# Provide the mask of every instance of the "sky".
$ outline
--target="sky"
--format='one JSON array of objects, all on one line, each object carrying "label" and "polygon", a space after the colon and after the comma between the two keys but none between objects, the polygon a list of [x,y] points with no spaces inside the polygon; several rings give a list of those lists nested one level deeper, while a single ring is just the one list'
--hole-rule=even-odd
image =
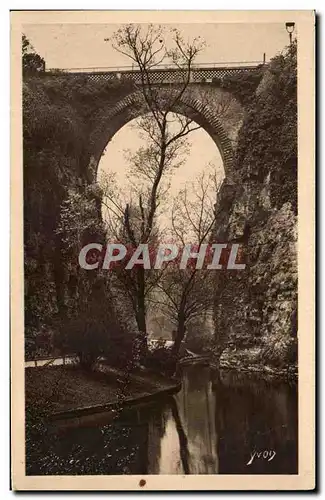
[{"label": "sky", "polygon": [[[189,136],[189,150],[184,163],[175,170],[170,180],[170,187],[168,193],[168,198],[164,202],[159,213],[159,221],[160,229],[164,228],[167,230],[171,228],[170,219],[171,208],[173,199],[177,197],[179,191],[185,187],[185,185],[191,186],[203,169],[215,169],[220,181],[224,178],[224,171],[222,159],[219,151],[214,142],[205,130],[201,128],[190,133]],[[128,174],[130,170],[127,166],[126,155],[126,150],[136,151],[136,149],[142,146],[146,146],[145,140],[140,137],[135,125],[138,120],[133,120],[118,131],[107,146],[105,153],[100,160],[98,174],[99,180],[102,172],[113,172],[116,177],[117,184],[121,191],[129,192],[131,185],[134,179],[129,180]],[[212,199],[213,195],[212,190],[206,194]],[[190,126],[195,128],[195,123]],[[211,189],[215,189],[212,185]],[[104,219],[105,215],[103,211]]]},{"label": "sky", "polygon": [[[52,24],[36,25],[28,24],[23,27],[25,35],[27,36],[37,52],[45,59],[47,68],[76,68],[120,66],[129,64],[128,59],[115,51],[109,42],[105,42],[104,38],[110,38],[119,25],[113,24]],[[179,27],[186,38],[200,36],[207,42],[207,46],[196,62],[205,63],[251,61],[262,61],[264,52],[267,60],[283,50],[289,41],[287,32],[283,23],[233,24],[229,23],[217,24],[204,24],[163,25],[169,28]]]},{"label": "sky", "polygon": [[[110,41],[103,40],[110,38],[120,25],[114,24],[60,24],[32,25],[23,26],[23,31],[35,49],[46,61],[46,68],[61,68],[59,69],[118,67],[130,65],[129,58],[115,51]],[[288,43],[288,34],[283,23],[271,24],[233,24],[229,23],[209,24],[164,25],[166,32],[170,28],[178,28],[186,40],[199,36],[206,41],[206,48],[197,58],[196,63],[245,62],[261,62],[265,52],[267,61],[283,50]],[[189,135],[190,152],[184,165],[175,172],[171,181],[170,196],[175,197],[186,181],[191,181],[209,164],[213,163],[221,179],[224,175],[222,160],[216,145],[205,131],[201,129]],[[117,132],[108,145],[99,165],[99,175],[103,172],[115,172],[117,176],[118,186],[121,191],[128,190],[127,167],[124,150],[128,148],[134,152],[143,144],[130,122]],[[169,218],[168,209],[162,217],[164,225]]]}]

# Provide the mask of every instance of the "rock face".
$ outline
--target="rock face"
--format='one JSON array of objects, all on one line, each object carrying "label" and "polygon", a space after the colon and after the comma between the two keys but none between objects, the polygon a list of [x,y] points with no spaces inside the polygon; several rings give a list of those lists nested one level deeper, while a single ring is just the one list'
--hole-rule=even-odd
[{"label": "rock face", "polygon": [[216,206],[217,216],[213,241],[222,242],[236,242],[242,245],[246,266],[244,270],[220,270],[216,278],[215,309],[215,327],[216,345],[220,353],[229,342],[239,348],[244,338],[251,344],[265,343],[265,339],[290,341],[297,335],[297,196],[297,159],[295,50],[293,46],[285,55],[274,59],[259,86],[254,97],[247,107],[247,113],[240,134],[236,158],[236,169],[231,180],[226,177],[219,194]]}]

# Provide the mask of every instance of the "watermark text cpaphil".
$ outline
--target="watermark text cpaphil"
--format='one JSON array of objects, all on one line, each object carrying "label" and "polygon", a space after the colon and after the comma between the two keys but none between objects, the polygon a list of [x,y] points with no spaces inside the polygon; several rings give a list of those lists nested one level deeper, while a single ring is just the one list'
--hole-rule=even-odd
[{"label": "watermark text cpaphil", "polygon": [[191,244],[179,245],[172,243],[161,243],[154,246],[147,243],[141,243],[137,245],[126,245],[122,243],[108,243],[106,246],[99,243],[89,243],[82,248],[79,254],[78,260],[81,268],[87,270],[101,269],[108,270],[112,269],[116,266],[124,267],[127,270],[131,270],[137,266],[143,266],[144,269],[154,269],[158,270],[167,265],[177,266],[179,269],[184,270],[189,268],[215,270],[220,270],[224,269],[233,270],[242,270],[246,268],[244,256],[243,247],[237,243],[218,243],[195,245]]}]

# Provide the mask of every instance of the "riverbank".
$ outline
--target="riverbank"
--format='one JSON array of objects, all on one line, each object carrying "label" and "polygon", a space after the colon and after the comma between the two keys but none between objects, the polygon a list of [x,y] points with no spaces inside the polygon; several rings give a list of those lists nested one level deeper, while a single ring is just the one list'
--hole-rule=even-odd
[{"label": "riverbank", "polygon": [[46,366],[29,368],[25,369],[26,408],[33,410],[41,409],[43,413],[52,418],[65,418],[79,416],[109,410],[115,410],[120,407],[129,406],[140,403],[165,394],[171,394],[180,390],[180,383],[172,379],[168,379],[148,371],[135,370],[128,376],[120,370],[106,365],[99,366],[96,370],[87,371],[81,370],[78,365],[64,366]]},{"label": "riverbank", "polygon": [[[219,379],[208,366],[194,365],[182,369],[182,388],[176,396],[156,398],[151,404],[137,404],[112,416],[110,412],[56,421],[45,421],[43,426],[26,426],[26,475],[56,475],[180,474],[297,474],[297,384],[284,381],[268,381],[258,375],[242,374],[228,370],[221,370]],[[253,444],[258,450],[276,450],[276,456],[271,462],[257,458],[248,468],[247,463],[251,457]]]},{"label": "riverbank", "polygon": [[241,349],[226,348],[223,352],[218,363],[212,351],[206,351],[195,357],[187,357],[181,360],[181,366],[189,366],[193,365],[210,366],[211,369],[216,370],[232,371],[247,375],[254,374],[259,375],[264,378],[284,380],[289,378],[295,380],[298,378],[298,365],[295,363],[282,362],[279,358],[276,363],[267,360],[263,357],[260,345]]},{"label": "riverbank", "polygon": [[[271,378],[284,379],[288,378],[293,379],[297,379],[298,375],[298,367],[295,363],[289,364],[279,364],[279,366],[272,365],[261,359],[260,353],[261,351],[259,347],[251,347],[251,348],[235,350],[229,349],[225,349],[220,359],[219,368],[223,370],[233,370],[241,373],[254,374],[258,374],[265,378]],[[214,367],[213,362],[210,366]]]}]

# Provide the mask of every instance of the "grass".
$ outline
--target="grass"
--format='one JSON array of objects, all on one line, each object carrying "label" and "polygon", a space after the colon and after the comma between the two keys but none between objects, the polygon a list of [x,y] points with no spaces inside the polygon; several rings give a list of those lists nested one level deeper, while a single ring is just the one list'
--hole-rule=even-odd
[{"label": "grass", "polygon": [[49,413],[53,413],[86,407],[121,402],[126,397],[139,397],[153,394],[161,390],[168,389],[175,385],[175,381],[167,379],[149,372],[144,372],[133,371],[127,384],[123,372],[103,365],[102,371],[85,371],[76,365],[68,366],[46,366],[25,368],[25,395],[27,408],[40,408]]},{"label": "grass", "polygon": [[[77,408],[110,403],[117,401],[123,387],[123,380],[114,379],[103,373],[93,371],[91,372],[85,372],[75,366],[57,366],[53,367],[26,368],[25,372],[25,384],[26,406],[30,407],[36,404],[39,406],[50,407],[51,412],[63,411]],[[137,396],[146,392],[146,387],[136,381],[131,380],[127,393]]]}]

